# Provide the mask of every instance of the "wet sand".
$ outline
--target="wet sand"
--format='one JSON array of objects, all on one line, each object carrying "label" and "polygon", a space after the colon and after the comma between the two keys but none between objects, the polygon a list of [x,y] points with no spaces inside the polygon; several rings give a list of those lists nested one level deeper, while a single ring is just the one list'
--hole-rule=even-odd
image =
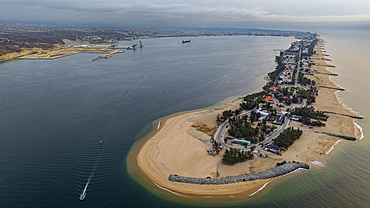
[{"label": "wet sand", "polygon": [[[216,125],[216,116],[226,109],[237,109],[241,100],[235,99],[221,107],[187,113],[168,118],[158,131],[145,142],[138,153],[136,157],[137,164],[141,171],[153,182],[172,191],[188,195],[203,197],[204,196],[222,196],[226,195],[243,196],[249,195],[262,187],[264,184],[272,179],[221,185],[198,185],[172,182],[167,179],[170,174],[176,174],[184,176],[204,178],[209,177],[219,177],[234,176],[259,172],[275,167],[277,162],[286,161],[297,161],[305,163],[315,160],[316,157],[323,156],[339,139],[331,136],[315,133],[315,130],[350,136],[360,137],[360,132],[355,126],[352,118],[340,115],[332,114],[327,114],[330,116],[325,127],[316,127],[310,128],[297,122],[291,122],[291,126],[299,127],[303,132],[301,138],[294,143],[287,151],[280,156],[268,153],[269,157],[265,159],[256,157],[251,160],[231,166],[222,164],[222,158],[223,152],[216,156],[209,156],[205,150],[211,147],[210,136],[197,130],[193,126],[201,125],[213,129]],[[335,89],[325,88],[320,88],[316,101],[312,106],[321,111],[328,111],[356,116],[341,105],[338,101]],[[322,86],[338,88],[335,84],[330,81],[327,68],[331,66],[325,62],[325,54],[320,50],[323,42],[321,39],[315,48],[316,54],[310,58],[316,62],[311,68],[319,73],[310,76],[309,78],[314,79],[318,86]]]}]

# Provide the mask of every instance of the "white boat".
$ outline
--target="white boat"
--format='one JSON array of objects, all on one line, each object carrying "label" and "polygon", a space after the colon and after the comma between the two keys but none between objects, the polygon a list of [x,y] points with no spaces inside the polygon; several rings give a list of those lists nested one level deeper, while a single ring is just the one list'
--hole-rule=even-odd
[{"label": "white boat", "polygon": [[85,194],[86,196],[85,192],[84,190],[83,194],[82,192],[79,198],[81,201],[85,199]]}]

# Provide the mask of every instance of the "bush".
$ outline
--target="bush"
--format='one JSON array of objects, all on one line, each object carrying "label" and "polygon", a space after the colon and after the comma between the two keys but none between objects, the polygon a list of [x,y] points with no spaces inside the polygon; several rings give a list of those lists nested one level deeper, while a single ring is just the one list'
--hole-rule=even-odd
[{"label": "bush", "polygon": [[280,166],[286,163],[285,159],[284,161],[279,163],[278,161],[277,166]]}]

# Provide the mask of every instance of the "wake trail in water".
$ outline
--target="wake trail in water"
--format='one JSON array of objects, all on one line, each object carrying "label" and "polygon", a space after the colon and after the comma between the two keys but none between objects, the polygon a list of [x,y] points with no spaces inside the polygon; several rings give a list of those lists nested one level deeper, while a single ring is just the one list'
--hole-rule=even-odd
[{"label": "wake trail in water", "polygon": [[89,176],[86,184],[83,190],[80,195],[79,199],[82,201],[84,198],[85,200],[86,194],[86,193],[88,186],[89,185],[92,178],[96,171],[98,165],[101,159],[101,154],[98,159],[91,172],[90,176]]}]

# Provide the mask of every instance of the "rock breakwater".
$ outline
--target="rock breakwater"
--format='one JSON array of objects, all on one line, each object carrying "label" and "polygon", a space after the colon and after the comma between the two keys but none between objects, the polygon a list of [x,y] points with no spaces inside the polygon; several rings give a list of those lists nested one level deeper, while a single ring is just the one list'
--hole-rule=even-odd
[{"label": "rock breakwater", "polygon": [[169,180],[174,182],[189,183],[195,184],[216,185],[227,184],[241,182],[251,181],[271,178],[283,175],[293,171],[299,168],[309,169],[309,165],[302,163],[296,162],[292,162],[294,163],[286,163],[283,165],[261,172],[252,174],[248,174],[237,176],[228,177],[222,178],[202,178],[188,177],[172,174],[170,174],[169,179]]}]

